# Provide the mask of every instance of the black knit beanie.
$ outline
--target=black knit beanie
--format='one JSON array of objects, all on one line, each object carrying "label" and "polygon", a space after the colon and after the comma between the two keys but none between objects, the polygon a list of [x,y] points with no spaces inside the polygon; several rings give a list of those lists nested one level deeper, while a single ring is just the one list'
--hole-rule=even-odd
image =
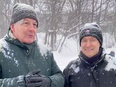
[{"label": "black knit beanie", "polygon": [[83,37],[88,36],[92,36],[96,38],[97,38],[98,42],[99,41],[101,47],[103,42],[103,38],[102,34],[101,29],[98,25],[97,23],[86,23],[82,29],[81,28],[79,36],[80,42],[80,47],[81,45],[81,41]]},{"label": "black knit beanie", "polygon": [[15,23],[21,20],[22,19],[26,18],[30,18],[36,20],[37,21],[37,25],[38,27],[38,22],[37,15],[33,7],[29,5],[22,3],[18,3],[14,5],[11,17],[11,20],[10,25]]}]

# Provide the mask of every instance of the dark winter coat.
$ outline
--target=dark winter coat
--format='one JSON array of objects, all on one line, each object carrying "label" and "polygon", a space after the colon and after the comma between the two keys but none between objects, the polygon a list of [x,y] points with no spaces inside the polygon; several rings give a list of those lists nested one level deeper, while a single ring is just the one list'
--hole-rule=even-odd
[{"label": "dark winter coat", "polygon": [[0,59],[0,63],[2,67],[2,78],[0,80],[0,87],[21,87],[19,86],[18,86],[16,80],[17,82],[18,77],[23,78],[24,76],[25,75],[31,71],[38,69],[40,69],[40,74],[42,74],[50,78],[51,80],[51,87],[63,87],[64,82],[64,78],[63,78],[61,70],[60,70],[55,61],[53,57],[53,54],[43,46],[37,45],[39,44],[35,41],[34,43],[30,44],[24,44],[20,43],[17,39],[10,38],[9,36],[4,37],[6,38],[1,39],[0,43],[1,45]]},{"label": "dark winter coat", "polygon": [[112,56],[107,55],[103,52],[101,56],[101,59],[92,67],[90,66],[84,61],[80,58],[78,58],[75,60],[70,62],[66,68],[65,68],[63,72],[65,76],[65,87],[116,87],[116,59],[111,57]]}]

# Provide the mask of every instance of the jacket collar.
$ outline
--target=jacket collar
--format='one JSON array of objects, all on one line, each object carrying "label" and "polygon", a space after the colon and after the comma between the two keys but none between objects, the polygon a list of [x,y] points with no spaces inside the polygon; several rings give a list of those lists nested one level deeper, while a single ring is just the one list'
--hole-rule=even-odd
[{"label": "jacket collar", "polygon": [[10,30],[6,36],[5,35],[5,40],[20,47],[24,49],[32,50],[30,49],[32,49],[35,44],[36,46],[36,41],[35,41],[31,44],[27,44],[21,43],[18,39],[17,40],[11,32]]},{"label": "jacket collar", "polygon": [[101,46],[100,49],[97,55],[93,56],[94,57],[89,58],[81,52],[80,53],[79,58],[80,58],[83,65],[87,66],[92,67],[96,65],[101,61],[104,59],[105,55],[105,54],[104,50]]}]

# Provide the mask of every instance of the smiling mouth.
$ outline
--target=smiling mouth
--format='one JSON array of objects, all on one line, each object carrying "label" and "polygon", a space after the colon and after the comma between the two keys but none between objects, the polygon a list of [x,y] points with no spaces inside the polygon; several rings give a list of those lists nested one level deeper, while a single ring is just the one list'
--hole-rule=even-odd
[{"label": "smiling mouth", "polygon": [[92,48],[85,48],[85,50],[92,50]]},{"label": "smiling mouth", "polygon": [[92,51],[94,49],[90,48],[86,48],[85,51]]}]

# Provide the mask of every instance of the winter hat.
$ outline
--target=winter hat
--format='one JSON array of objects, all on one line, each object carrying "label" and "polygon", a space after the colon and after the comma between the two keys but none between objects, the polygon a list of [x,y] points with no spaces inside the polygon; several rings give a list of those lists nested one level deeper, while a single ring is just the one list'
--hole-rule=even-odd
[{"label": "winter hat", "polygon": [[102,47],[103,39],[103,38],[102,34],[101,29],[97,23],[86,23],[82,29],[81,28],[79,36],[80,42],[80,47],[81,45],[81,41],[83,37],[88,36],[92,36],[96,38],[97,38],[97,39]]},{"label": "winter hat", "polygon": [[38,27],[38,22],[37,15],[33,7],[29,5],[22,3],[18,3],[14,5],[11,17],[11,20],[10,25],[15,23],[21,20],[22,19],[26,18],[30,18],[36,20],[37,21],[37,25]]}]

